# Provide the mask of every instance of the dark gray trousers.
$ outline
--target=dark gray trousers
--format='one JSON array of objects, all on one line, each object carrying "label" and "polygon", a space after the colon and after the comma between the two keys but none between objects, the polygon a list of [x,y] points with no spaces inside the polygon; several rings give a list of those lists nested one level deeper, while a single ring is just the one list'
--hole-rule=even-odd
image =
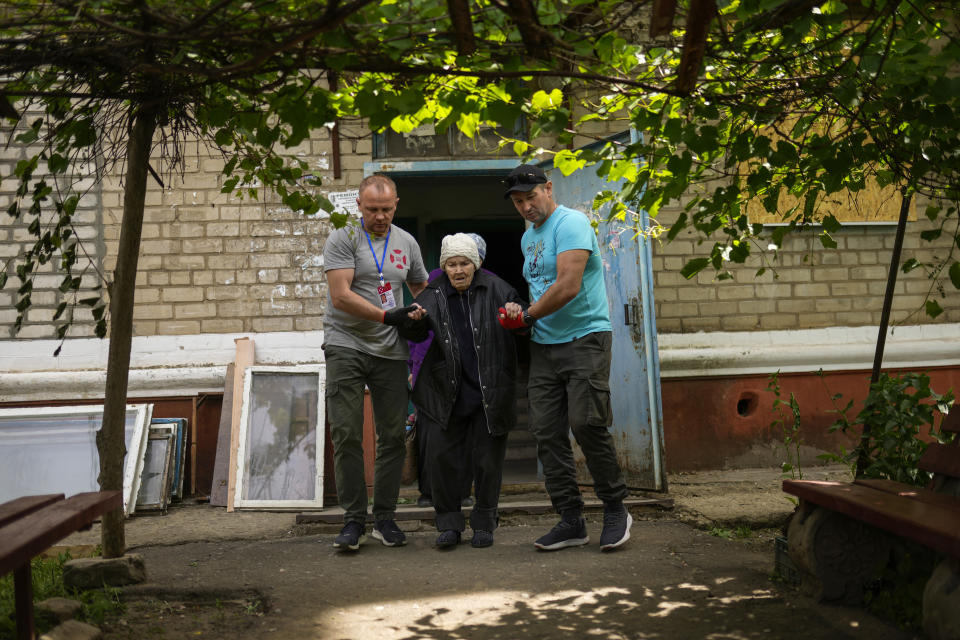
[{"label": "dark gray trousers", "polygon": [[379,358],[351,348],[328,346],[325,350],[326,372],[326,407],[334,453],[334,467],[339,504],[344,508],[344,522],[354,521],[365,523],[367,515],[367,495],[362,447],[364,387],[369,386],[376,433],[373,503],[373,513],[376,520],[394,518],[405,454],[405,427],[409,394],[407,384],[408,367],[405,361]]},{"label": "dark gray trousers", "polygon": [[531,361],[528,388],[530,412],[530,428],[537,440],[538,454],[545,478],[545,485],[554,507],[561,514],[574,514],[582,511],[583,501],[576,476],[576,469],[570,437],[571,431],[583,453],[587,467],[593,479],[596,495],[605,502],[618,502],[627,497],[628,491],[621,472],[609,427],[612,423],[609,383],[611,348],[611,332],[596,332],[567,343],[547,345],[530,342]]}]

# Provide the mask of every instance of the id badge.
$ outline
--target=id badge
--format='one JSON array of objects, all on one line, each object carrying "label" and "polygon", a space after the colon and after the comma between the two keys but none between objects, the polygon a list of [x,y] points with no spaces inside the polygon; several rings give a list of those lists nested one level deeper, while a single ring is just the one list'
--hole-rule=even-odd
[{"label": "id badge", "polygon": [[381,307],[385,310],[390,310],[396,307],[396,302],[394,297],[394,293],[392,289],[391,283],[388,282],[377,287],[379,298],[380,296]]}]

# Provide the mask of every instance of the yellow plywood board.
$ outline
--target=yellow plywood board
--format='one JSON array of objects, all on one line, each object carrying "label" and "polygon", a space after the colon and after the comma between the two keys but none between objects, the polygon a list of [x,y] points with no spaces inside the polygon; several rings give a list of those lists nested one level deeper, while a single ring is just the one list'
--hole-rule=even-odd
[{"label": "yellow plywood board", "polygon": [[[814,208],[814,219],[819,220],[831,214],[842,223],[896,223],[899,218],[901,199],[899,190],[892,186],[881,188],[870,178],[866,188],[857,192],[843,191],[819,197]],[[748,202],[747,207],[748,220],[752,223],[773,224],[789,222],[782,216],[800,202],[796,197],[782,192],[778,200],[777,213],[772,214],[766,211],[760,199],[754,199]],[[917,214],[912,200],[907,220],[916,220]],[[796,212],[790,217],[796,217]]]}]

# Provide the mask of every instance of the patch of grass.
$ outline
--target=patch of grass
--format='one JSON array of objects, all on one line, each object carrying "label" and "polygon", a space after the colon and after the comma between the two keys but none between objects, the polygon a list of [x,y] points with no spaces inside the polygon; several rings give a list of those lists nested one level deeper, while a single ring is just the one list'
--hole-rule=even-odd
[{"label": "patch of grass", "polygon": [[[67,589],[62,581],[63,565],[72,558],[69,553],[63,553],[54,558],[36,557],[31,562],[31,572],[34,603],[53,597],[63,597],[80,601],[82,605],[79,619],[95,626],[99,626],[107,616],[122,610],[122,605],[119,600],[119,589],[109,588],[80,591]],[[14,582],[12,573],[0,578],[0,640],[14,639],[16,631]],[[38,636],[56,626],[56,621],[37,614],[35,624]]]},{"label": "patch of grass", "polygon": [[742,525],[734,529],[722,527],[713,527],[707,531],[708,533],[713,536],[725,539],[743,539],[752,537],[754,535],[754,531],[748,526]]}]

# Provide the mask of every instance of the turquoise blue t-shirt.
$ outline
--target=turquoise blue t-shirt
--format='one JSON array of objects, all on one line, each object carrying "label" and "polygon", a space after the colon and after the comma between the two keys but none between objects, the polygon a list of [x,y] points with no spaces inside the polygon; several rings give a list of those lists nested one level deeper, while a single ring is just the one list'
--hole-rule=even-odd
[{"label": "turquoise blue t-shirt", "polygon": [[601,331],[611,331],[608,304],[603,274],[603,266],[596,235],[586,215],[569,207],[559,206],[539,228],[531,226],[523,234],[521,243],[525,257],[523,271],[524,276],[530,287],[531,302],[537,301],[555,281],[557,277],[556,258],[558,253],[570,250],[581,249],[590,251],[579,292],[576,297],[554,313],[538,320],[533,328],[531,339],[539,344],[555,344],[567,342],[591,333]]}]

